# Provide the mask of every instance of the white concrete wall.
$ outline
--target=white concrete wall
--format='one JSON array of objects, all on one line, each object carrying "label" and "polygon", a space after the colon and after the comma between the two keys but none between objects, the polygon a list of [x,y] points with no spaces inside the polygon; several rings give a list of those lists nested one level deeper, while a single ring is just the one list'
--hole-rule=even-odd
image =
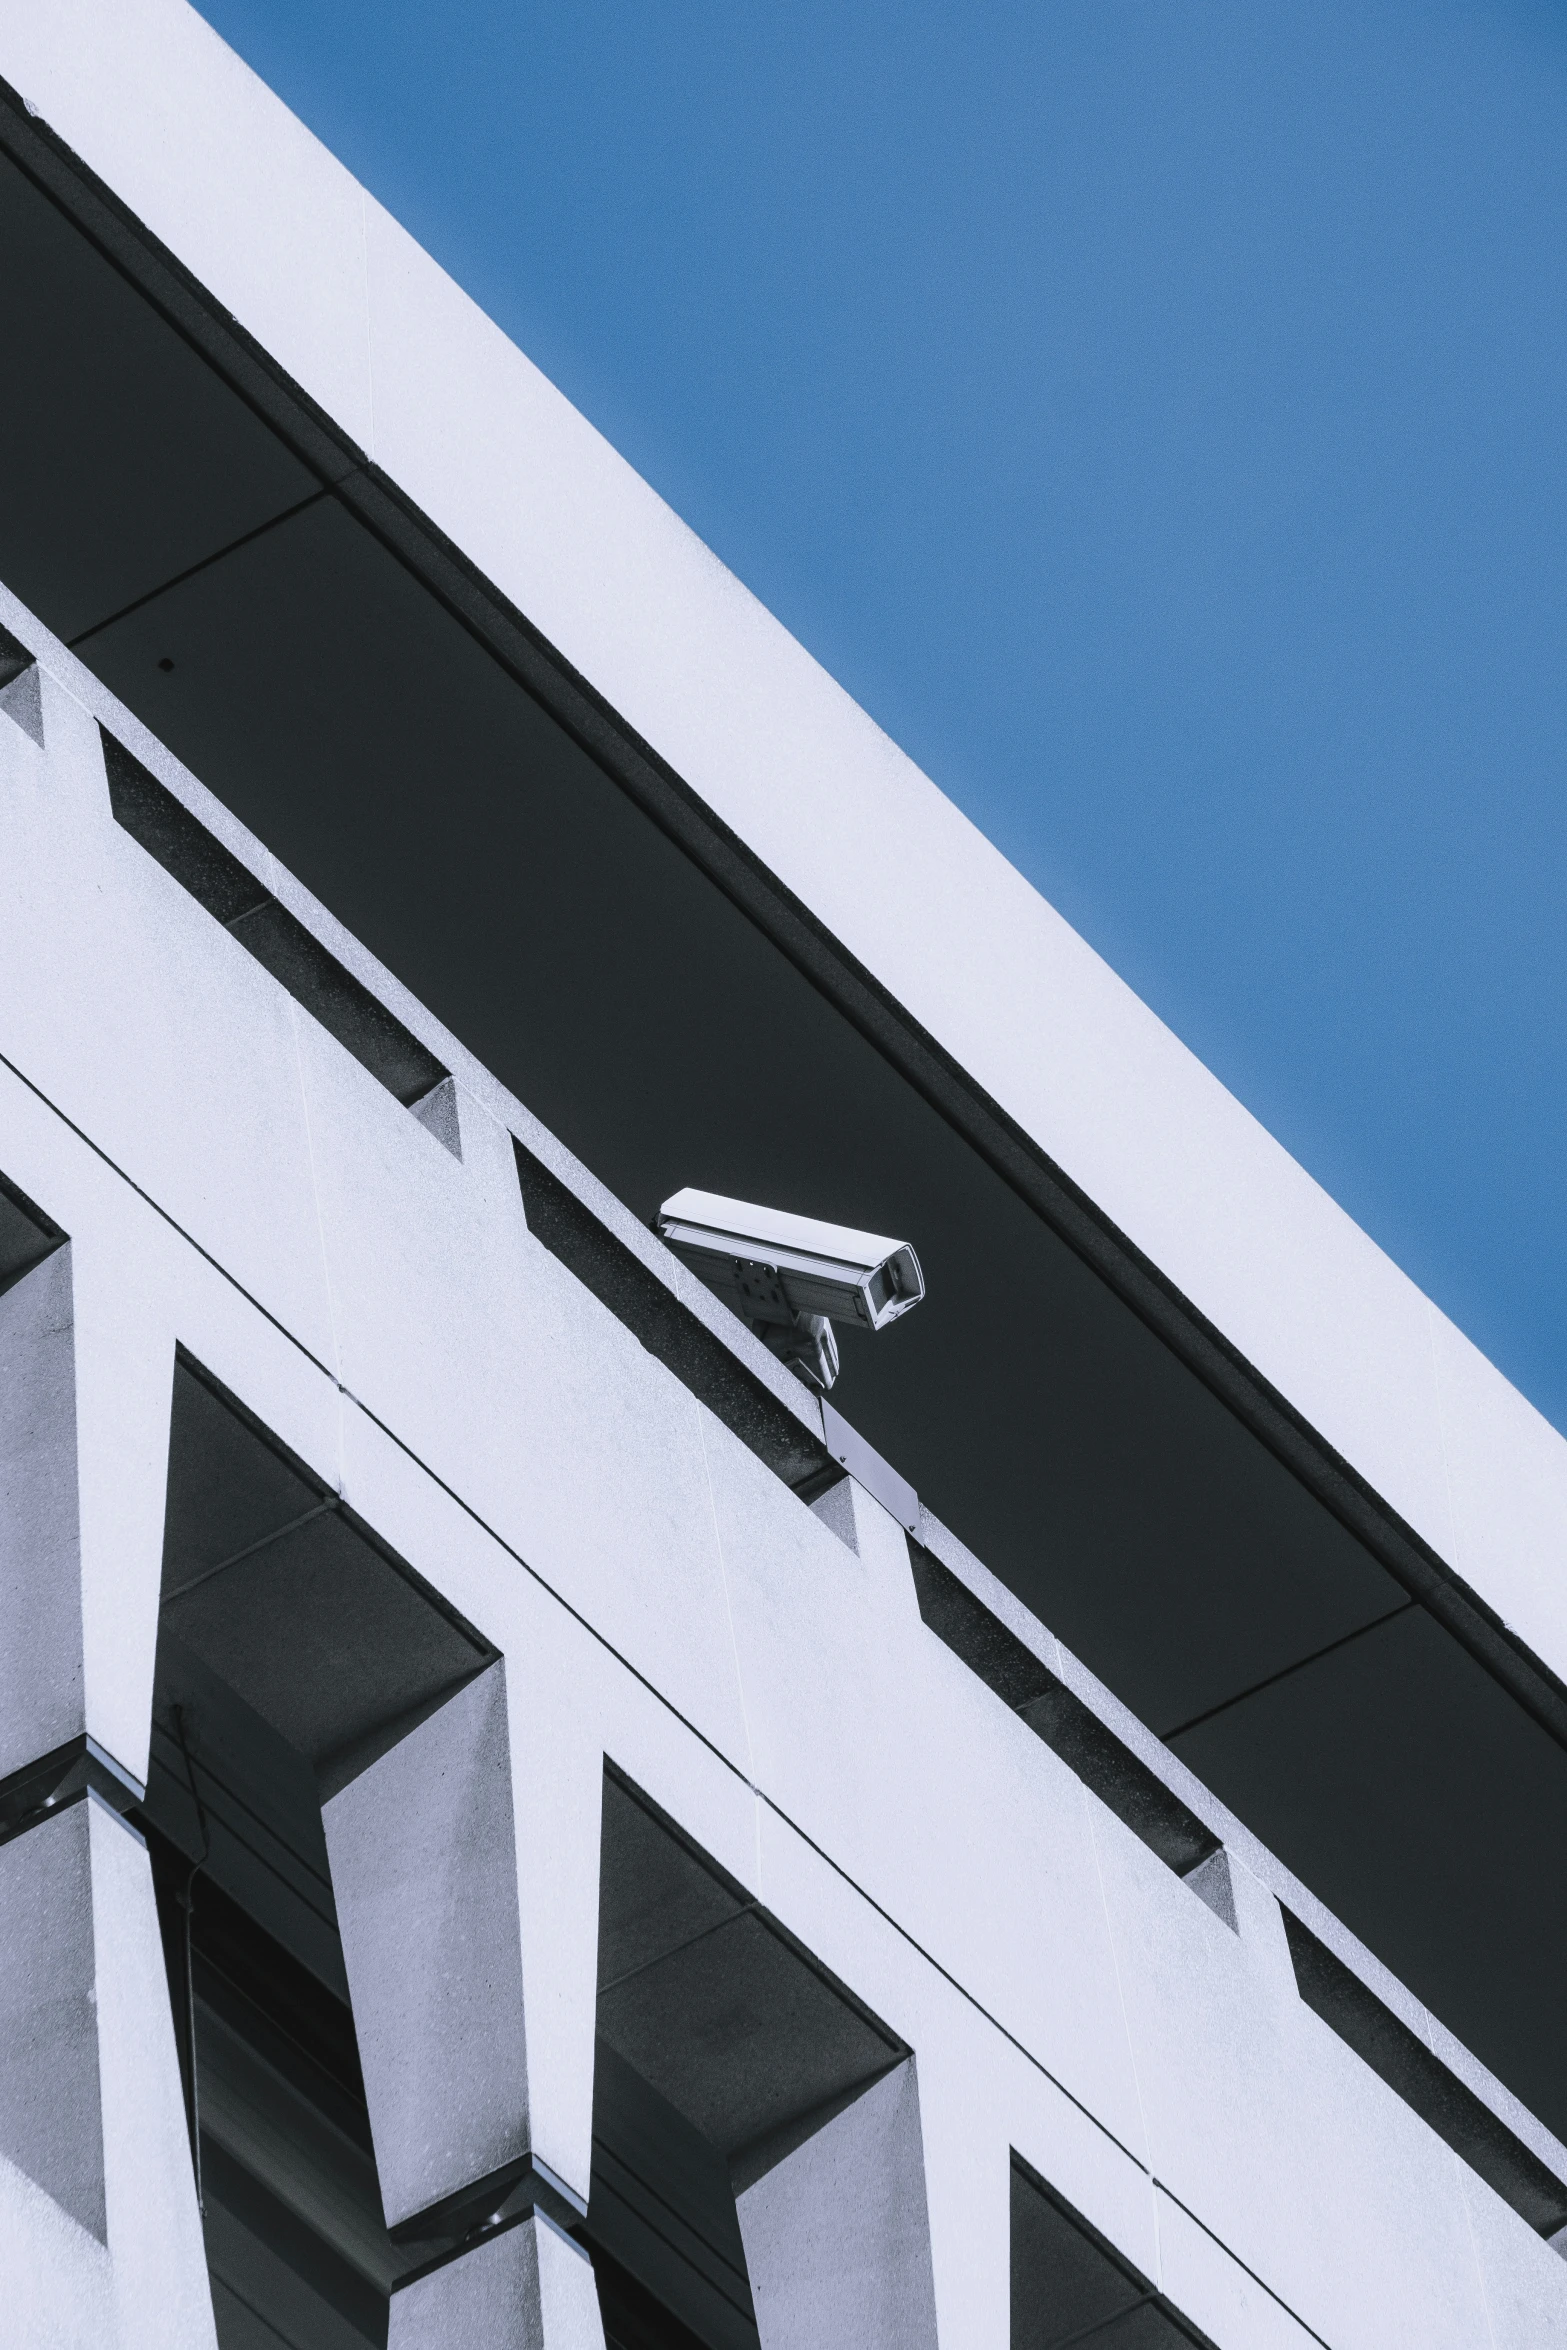
[{"label": "white concrete wall", "polygon": [[[1567,1445],[1194,1059],[182,0],[13,0],[0,14],[0,71],[283,367],[540,629],[872,973],[1557,1674],[1567,1677]],[[864,892],[857,877],[888,868],[887,841],[896,840],[897,891]]]},{"label": "white concrete wall", "polygon": [[[1567,2341],[1567,2267],[1298,2001],[1265,1854],[1235,1846],[1236,1931],[1169,1873],[920,1622],[901,1528],[857,1491],[855,1551],[795,1498],[527,1234],[503,1095],[442,1041],[457,1076],[464,1156],[458,1161],[336,1044],[111,820],[93,711],[132,726],[10,600],[0,618],[43,652],[43,744],[0,711],[0,1167],[71,1234],[78,1385],[103,1428],[122,1404],[142,1459],[181,1342],[504,1653],[513,1778],[533,2149],[578,2193],[585,2191],[599,1788],[606,1755],[698,1840],[914,2049],[938,2342],[946,2350],[1001,2350],[1007,2339],[1007,2154],[1016,2149],[1227,2350],[1324,2341],[1335,2350],[1532,2350]],[[145,1640],[94,1640],[125,1596],[83,1580],[89,1695],[121,1763],[142,1775],[148,1699]],[[104,2246],[0,2162],[0,2251],[61,2267],[82,2311],[100,2306]]]}]

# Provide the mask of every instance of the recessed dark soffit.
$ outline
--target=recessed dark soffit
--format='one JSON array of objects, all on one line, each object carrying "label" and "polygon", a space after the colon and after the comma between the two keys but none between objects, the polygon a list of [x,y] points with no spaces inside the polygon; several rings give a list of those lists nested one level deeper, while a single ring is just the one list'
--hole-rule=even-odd
[{"label": "recessed dark soffit", "polygon": [[[1508,2025],[1499,1990],[1533,1965],[1492,1930],[1516,1820],[1559,1854],[1558,1751],[1542,1734],[1496,1745],[1486,1725],[1497,1681],[1559,1742],[1567,1741],[1563,1692],[785,894],[655,758],[19,106],[0,106],[0,232],[15,364],[0,383],[4,445],[26,452],[0,520],[2,576],[426,1003],[640,1214],[688,1180],[915,1237],[931,1280],[928,1304],[892,1335],[845,1346],[844,1409],[976,1552],[1313,1883],[1531,2104],[1567,2132],[1567,2062],[1549,2005],[1524,1997]],[[1334,1779],[1325,1759],[1411,1707],[1432,1732],[1432,1688],[1391,1621],[1412,1592],[1448,1671],[1441,1734],[1483,1758],[1441,1887],[1415,1867],[1393,1813],[1371,1830],[1310,1793]],[[1285,1688],[1299,1708],[1287,1806],[1274,1800],[1270,1739]],[[1346,1836],[1364,1861],[1337,1871],[1319,1860]],[[1453,1911],[1473,1920],[1473,1946],[1453,1956]]]}]

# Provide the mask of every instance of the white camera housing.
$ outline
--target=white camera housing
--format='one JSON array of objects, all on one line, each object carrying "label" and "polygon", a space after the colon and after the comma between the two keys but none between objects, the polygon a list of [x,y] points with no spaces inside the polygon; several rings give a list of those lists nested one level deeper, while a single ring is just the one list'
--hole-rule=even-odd
[{"label": "white camera housing", "polygon": [[923,1274],[909,1243],[687,1188],[664,1202],[655,1224],[660,1237],[777,1352],[823,1389],[831,1385],[839,1365],[831,1325],[834,1321],[878,1332],[910,1310],[924,1295]]}]

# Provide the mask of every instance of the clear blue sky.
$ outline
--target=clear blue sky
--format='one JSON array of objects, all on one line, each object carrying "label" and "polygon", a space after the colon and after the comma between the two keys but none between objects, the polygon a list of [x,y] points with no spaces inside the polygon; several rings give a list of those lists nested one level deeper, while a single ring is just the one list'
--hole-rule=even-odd
[{"label": "clear blue sky", "polygon": [[214,24],[1219,1075],[1561,1427],[1567,1409],[1567,6],[1530,0],[1038,0],[1025,5],[474,0],[204,0]]}]

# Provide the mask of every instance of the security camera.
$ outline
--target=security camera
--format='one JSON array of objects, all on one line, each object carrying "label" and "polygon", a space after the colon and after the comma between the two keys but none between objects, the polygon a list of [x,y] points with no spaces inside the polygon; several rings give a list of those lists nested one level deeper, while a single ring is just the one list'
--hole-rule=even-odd
[{"label": "security camera", "polygon": [[777,1353],[813,1385],[829,1389],[839,1369],[834,1321],[879,1331],[911,1309],[924,1295],[923,1275],[913,1248],[907,1243],[685,1188],[664,1202],[654,1225],[660,1236]]}]

